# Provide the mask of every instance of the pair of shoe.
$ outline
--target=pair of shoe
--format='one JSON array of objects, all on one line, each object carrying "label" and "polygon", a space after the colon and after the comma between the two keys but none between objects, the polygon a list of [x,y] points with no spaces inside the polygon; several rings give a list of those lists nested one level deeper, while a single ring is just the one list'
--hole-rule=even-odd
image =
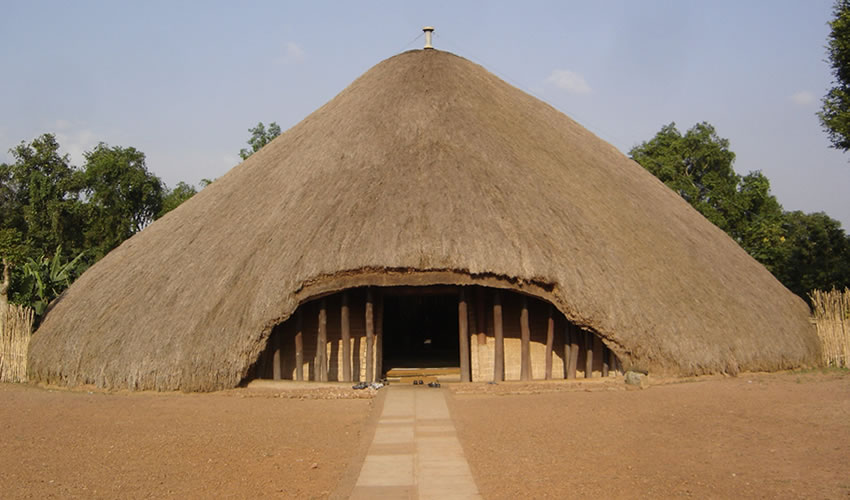
[{"label": "pair of shoe", "polygon": [[413,385],[423,385],[424,383],[424,381],[420,379],[421,380],[415,380],[413,381]]},{"label": "pair of shoe", "polygon": [[440,388],[441,386],[439,382],[429,382],[428,385],[429,387],[434,388]]},{"label": "pair of shoe", "polygon": [[352,386],[352,389],[357,390],[362,390],[367,388],[370,385],[364,382],[360,382]]}]

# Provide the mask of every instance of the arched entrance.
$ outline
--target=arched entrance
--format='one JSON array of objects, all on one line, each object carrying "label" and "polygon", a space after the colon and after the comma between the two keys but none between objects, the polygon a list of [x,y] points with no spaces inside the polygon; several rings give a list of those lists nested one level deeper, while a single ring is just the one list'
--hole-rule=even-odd
[{"label": "arched entrance", "polygon": [[248,378],[330,381],[373,381],[382,378],[390,370],[408,368],[456,368],[462,381],[489,381],[606,377],[620,369],[616,356],[596,335],[571,323],[548,302],[518,292],[479,286],[416,286],[357,287],[310,300],[302,304],[291,317],[274,328],[266,347],[259,357]]}]

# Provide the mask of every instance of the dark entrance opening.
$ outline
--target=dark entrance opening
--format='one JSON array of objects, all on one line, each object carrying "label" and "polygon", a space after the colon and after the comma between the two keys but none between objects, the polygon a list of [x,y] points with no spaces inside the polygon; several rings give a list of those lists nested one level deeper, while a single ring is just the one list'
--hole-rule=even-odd
[{"label": "dark entrance opening", "polygon": [[420,368],[459,367],[458,313],[458,293],[445,289],[390,289],[384,296],[383,338],[383,368],[385,372],[395,368]]}]

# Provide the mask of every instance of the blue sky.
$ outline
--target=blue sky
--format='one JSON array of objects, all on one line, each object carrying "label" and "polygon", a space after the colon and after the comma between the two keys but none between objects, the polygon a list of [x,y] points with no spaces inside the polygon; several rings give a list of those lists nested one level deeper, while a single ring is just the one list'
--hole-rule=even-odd
[{"label": "blue sky", "polygon": [[218,177],[235,165],[253,124],[276,121],[286,130],[323,104],[376,63],[405,49],[422,47],[421,26],[435,25],[434,46],[471,59],[512,84],[548,102],[624,152],[650,138],[664,125],[674,121],[683,132],[701,120],[713,124],[737,154],[736,171],[762,170],[771,181],[774,193],[787,210],[824,211],[850,229],[850,156],[832,149],[814,114],[831,80],[825,50],[832,0],[488,2],[249,2],[175,1],[116,2],[0,1],[0,162],[9,159],[6,149],[45,132],[54,132],[75,165],[82,164],[82,153],[102,140],[112,145],[133,146],[147,153],[147,167],[169,184]]}]

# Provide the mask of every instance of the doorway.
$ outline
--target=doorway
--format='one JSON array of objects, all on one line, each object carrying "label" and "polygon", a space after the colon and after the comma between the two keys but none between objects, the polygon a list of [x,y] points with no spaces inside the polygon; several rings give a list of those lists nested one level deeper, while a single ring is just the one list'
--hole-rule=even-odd
[{"label": "doorway", "polygon": [[384,295],[383,320],[383,370],[388,371],[394,368],[442,368],[459,366],[458,313],[458,292],[442,289],[419,288],[404,290],[387,290]]}]

